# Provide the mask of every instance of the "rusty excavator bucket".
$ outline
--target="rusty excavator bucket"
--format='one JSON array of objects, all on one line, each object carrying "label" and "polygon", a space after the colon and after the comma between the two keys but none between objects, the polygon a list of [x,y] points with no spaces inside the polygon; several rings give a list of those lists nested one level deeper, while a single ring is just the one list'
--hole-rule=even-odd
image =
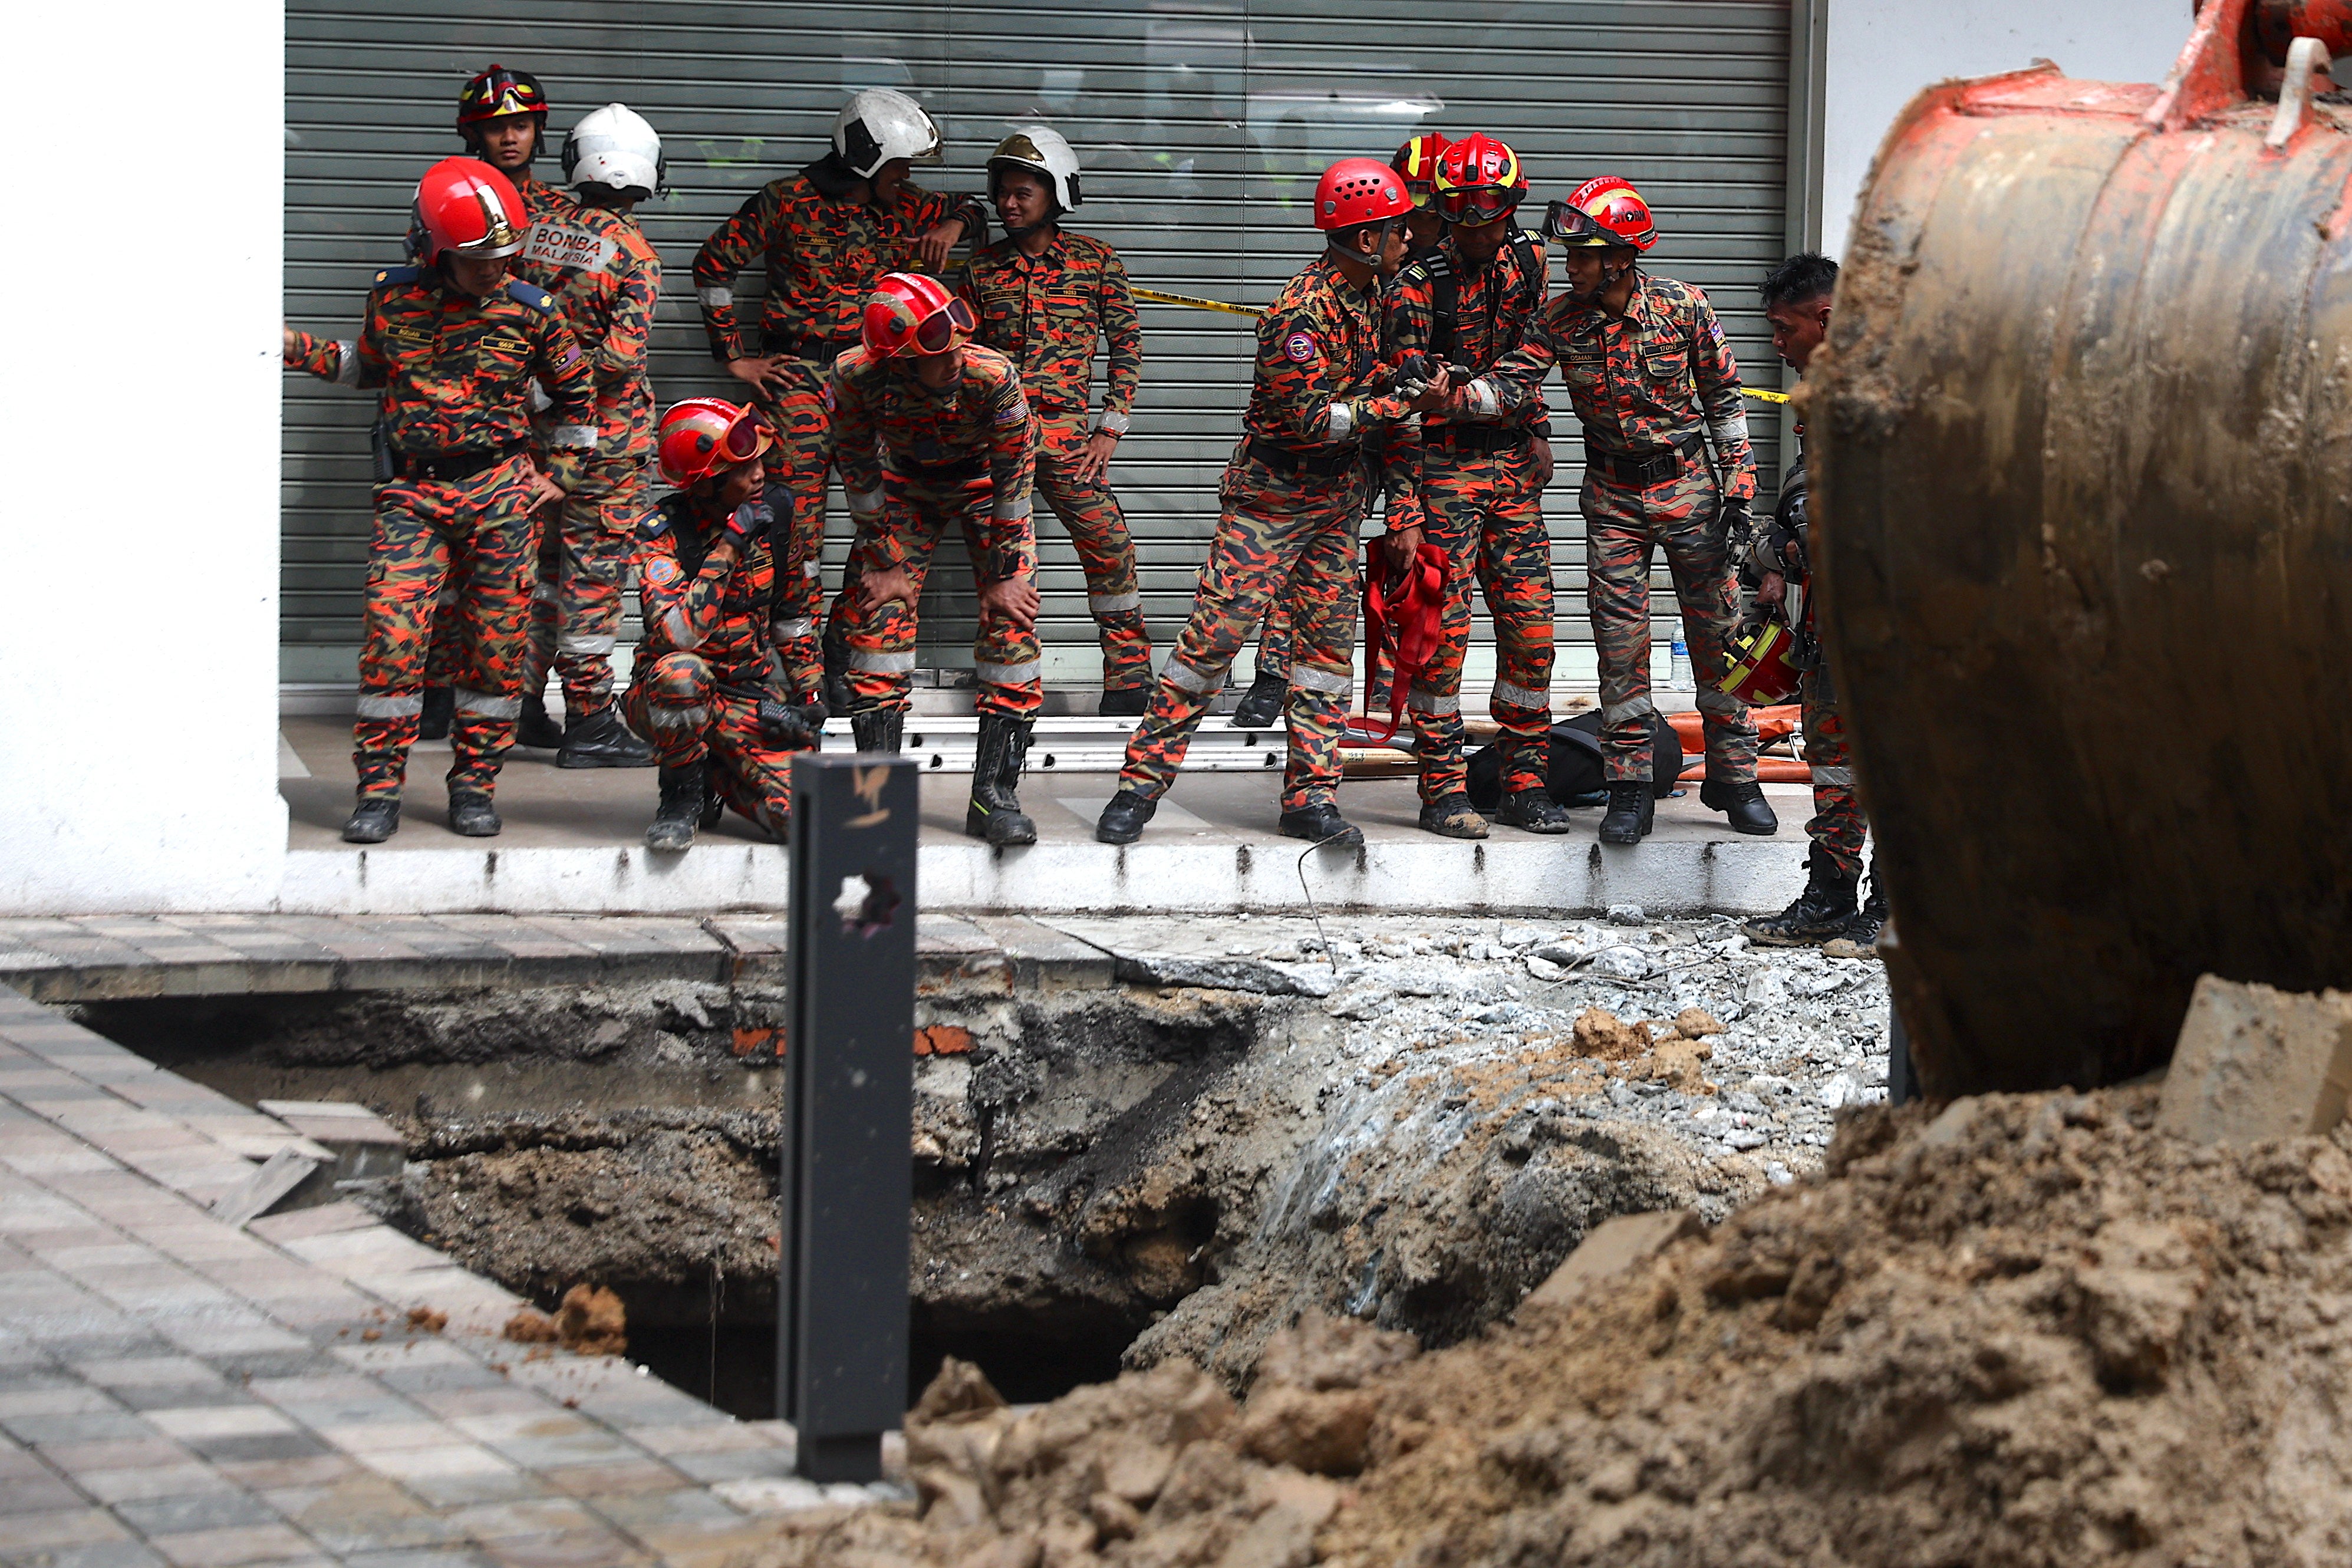
[{"label": "rusty excavator bucket", "polygon": [[2302,990],[2352,986],[2352,111],[2326,77],[2331,56],[2352,48],[2352,0],[2208,0],[2163,87],[2072,80],[2052,67],[1931,88],[1894,125],[1872,169],[1838,290],[1830,346],[1808,374],[1823,615],[1896,929],[1887,964],[1923,1089],[1932,1095],[2112,1083],[2163,1065],[2200,973]]}]

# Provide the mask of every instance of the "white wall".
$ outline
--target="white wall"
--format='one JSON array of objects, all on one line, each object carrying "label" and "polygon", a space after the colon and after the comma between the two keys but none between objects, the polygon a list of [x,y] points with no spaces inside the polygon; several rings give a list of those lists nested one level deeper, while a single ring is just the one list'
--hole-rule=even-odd
[{"label": "white wall", "polygon": [[9,301],[9,366],[0,384],[0,543],[9,601],[0,617],[0,913],[263,907],[276,897],[284,862],[287,816],[275,781],[282,122],[282,14],[277,0],[126,0],[102,14],[42,5],[14,13],[12,79],[0,115],[16,158],[8,244],[0,247],[0,298]]},{"label": "white wall", "polygon": [[1843,254],[1857,195],[1885,132],[1911,96],[1938,80],[2021,68],[2042,57],[2080,79],[2160,82],[2188,37],[2193,21],[2190,0],[1828,0],[1827,68],[1824,119],[1823,231],[1825,249],[1832,256]]}]

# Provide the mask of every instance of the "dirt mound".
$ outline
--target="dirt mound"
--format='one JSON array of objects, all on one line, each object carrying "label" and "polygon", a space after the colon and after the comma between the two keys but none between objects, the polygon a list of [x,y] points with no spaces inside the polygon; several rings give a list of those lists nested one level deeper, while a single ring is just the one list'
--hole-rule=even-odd
[{"label": "dirt mound", "polygon": [[[1246,1405],[1228,1414],[1213,1382],[1173,1363],[1017,1416],[972,1398],[909,1424],[910,1451],[924,1454],[920,1507],[798,1521],[761,1561],[771,1568],[873,1563],[1202,1565],[1227,1563],[1732,1568],[1798,1563],[1874,1568],[2104,1563],[2263,1568],[2352,1561],[2352,1131],[2231,1151],[2196,1147],[2153,1132],[2153,1090],[1964,1100],[1940,1111],[1867,1110],[1846,1121],[1822,1180],[1780,1188],[1566,1307],[1534,1307],[1465,1345],[1401,1361],[1360,1325],[1316,1326],[1271,1345]],[[1345,1488],[1299,1467],[1344,1471],[1361,1461]],[[1122,1468],[1148,1449],[1150,1474]]]}]

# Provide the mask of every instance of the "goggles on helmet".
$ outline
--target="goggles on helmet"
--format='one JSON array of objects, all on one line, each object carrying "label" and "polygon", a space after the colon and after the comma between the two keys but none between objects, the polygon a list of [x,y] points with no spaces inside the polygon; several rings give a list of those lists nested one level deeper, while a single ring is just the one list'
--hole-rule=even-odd
[{"label": "goggles on helmet", "polygon": [[1555,200],[1549,203],[1540,232],[1546,238],[1559,241],[1572,247],[1610,247],[1626,245],[1626,241],[1602,226],[1587,212],[1567,201]]},{"label": "goggles on helmet", "polygon": [[915,342],[919,353],[929,355],[944,352],[976,331],[976,319],[968,303],[961,297],[951,297],[946,305],[920,321],[915,329]]},{"label": "goggles on helmet", "polygon": [[1524,197],[1524,190],[1497,186],[1449,188],[1437,195],[1437,205],[1448,222],[1468,226],[1480,226],[1504,219],[1516,210]]}]

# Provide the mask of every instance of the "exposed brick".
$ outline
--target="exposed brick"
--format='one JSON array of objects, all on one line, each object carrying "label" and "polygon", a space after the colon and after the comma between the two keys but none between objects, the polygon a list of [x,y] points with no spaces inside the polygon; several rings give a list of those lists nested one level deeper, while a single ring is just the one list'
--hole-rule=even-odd
[{"label": "exposed brick", "polygon": [[2342,1120],[2352,1086],[2352,994],[2336,992],[2299,994],[2206,975],[2200,978],[2189,1002],[2161,1095],[2158,1129],[2200,1142],[2235,1144],[2326,1131]]}]

